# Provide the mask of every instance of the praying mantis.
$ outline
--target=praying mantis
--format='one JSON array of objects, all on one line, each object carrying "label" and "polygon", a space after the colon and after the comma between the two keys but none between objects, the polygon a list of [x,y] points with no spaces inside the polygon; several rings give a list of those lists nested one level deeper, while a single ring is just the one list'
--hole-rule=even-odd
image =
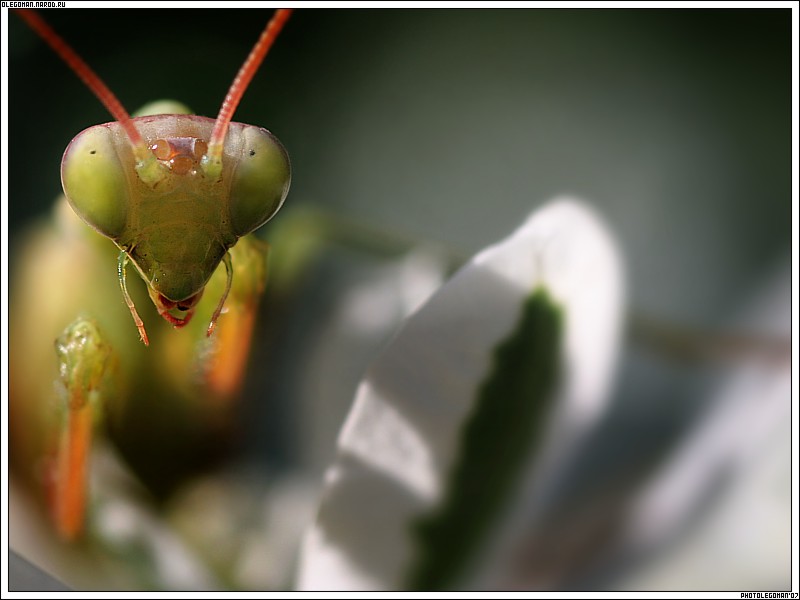
[{"label": "praying mantis", "polygon": [[[156,489],[169,486],[170,471],[189,469],[204,458],[197,448],[213,451],[215,439],[226,433],[228,406],[241,384],[258,303],[267,282],[267,245],[249,234],[275,215],[289,191],[290,169],[287,153],[273,135],[260,127],[229,123],[243,92],[292,11],[277,10],[238,75],[217,120],[175,114],[162,106],[132,120],[87,66],[36,13],[20,12],[20,16],[71,66],[115,117],[115,123],[89,128],[72,140],[61,163],[65,196],[55,208],[55,222],[35,230],[22,249],[11,288],[10,428],[12,433],[12,461],[18,472],[44,494],[57,532],[65,539],[79,538],[84,528],[92,441],[101,422],[125,458]],[[129,281],[128,266],[132,265],[147,285],[136,287]],[[149,449],[135,458],[128,450],[144,441]],[[42,294],[40,281],[48,281],[57,294]],[[133,331],[144,344],[130,344]]]}]

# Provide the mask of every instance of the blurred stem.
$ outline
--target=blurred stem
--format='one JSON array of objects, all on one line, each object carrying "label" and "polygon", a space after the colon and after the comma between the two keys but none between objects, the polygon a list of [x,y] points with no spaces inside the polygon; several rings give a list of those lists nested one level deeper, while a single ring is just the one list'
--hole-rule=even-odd
[{"label": "blurred stem", "polygon": [[411,250],[423,246],[434,247],[444,254],[453,270],[468,260],[468,256],[452,248],[448,248],[440,242],[435,242],[394,230],[385,229],[356,219],[346,218],[320,211],[306,210],[297,215],[305,221],[304,227],[310,227],[320,240],[352,249],[352,250],[375,256],[391,257],[406,253]]},{"label": "blurred stem", "polygon": [[791,358],[791,339],[783,337],[749,333],[714,330],[689,326],[655,318],[641,313],[633,312],[629,319],[629,335],[632,342],[654,351],[665,358],[684,363],[725,362],[748,360],[757,360],[777,366],[785,364]]},{"label": "blurred stem", "polygon": [[64,418],[61,427],[57,459],[54,506],[54,518],[61,537],[66,540],[75,540],[82,532],[86,505],[88,473],[94,424],[101,410],[100,403],[106,389],[111,350],[95,322],[81,317],[69,325],[56,341],[55,349],[59,365],[60,382],[64,391]]},{"label": "blurred stem", "polygon": [[66,425],[61,433],[60,446],[59,445],[54,514],[58,532],[64,540],[74,540],[82,531],[86,504],[89,455],[91,447],[93,417],[91,404],[87,402],[78,408],[70,409]]},{"label": "blurred stem", "polygon": [[271,267],[270,287],[275,290],[291,290],[303,273],[307,272],[309,266],[332,247],[339,247],[364,255],[379,258],[391,258],[400,256],[420,247],[427,247],[441,256],[449,274],[465,263],[468,257],[440,243],[378,227],[362,221],[337,216],[323,210],[305,207],[288,211],[262,235],[268,240],[274,251]]}]

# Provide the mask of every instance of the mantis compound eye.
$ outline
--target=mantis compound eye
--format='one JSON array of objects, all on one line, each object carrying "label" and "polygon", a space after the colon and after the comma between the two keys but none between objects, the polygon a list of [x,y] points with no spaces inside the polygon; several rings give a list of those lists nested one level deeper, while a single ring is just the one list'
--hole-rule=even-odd
[{"label": "mantis compound eye", "polygon": [[100,233],[113,239],[117,238],[125,227],[128,209],[128,182],[114,144],[114,134],[106,127],[101,125],[86,129],[75,137],[67,148],[62,159],[61,175],[64,192],[73,209],[85,222]]},{"label": "mantis compound eye", "polygon": [[258,228],[269,220],[280,208],[289,190],[291,176],[288,155],[278,139],[265,129],[253,126],[247,126],[241,132],[242,138],[241,153],[234,171],[230,189],[229,209],[234,232],[240,237]]}]

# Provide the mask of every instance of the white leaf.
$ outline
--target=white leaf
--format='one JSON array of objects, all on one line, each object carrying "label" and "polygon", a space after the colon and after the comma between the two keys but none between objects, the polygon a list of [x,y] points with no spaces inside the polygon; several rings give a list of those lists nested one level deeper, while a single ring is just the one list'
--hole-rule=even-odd
[{"label": "white leaf", "polygon": [[[514,333],[525,303],[536,289],[544,289],[562,310],[564,319],[560,376],[551,400],[554,409],[546,423],[543,440],[517,476],[520,494],[527,497],[535,482],[557,467],[569,442],[586,431],[604,405],[616,355],[623,291],[619,254],[602,224],[586,206],[572,200],[560,200],[537,211],[509,237],[478,254],[408,319],[393,341],[372,365],[357,391],[355,401],[339,437],[337,458],[327,473],[318,519],[305,538],[298,580],[299,589],[397,589],[406,586],[408,572],[418,551],[411,526],[445,497],[450,472],[458,462],[462,430],[478,398],[479,388],[490,373],[495,347]],[[495,558],[514,543],[513,522],[536,507],[527,503],[520,507],[519,496],[506,503],[483,547],[496,547]]]}]

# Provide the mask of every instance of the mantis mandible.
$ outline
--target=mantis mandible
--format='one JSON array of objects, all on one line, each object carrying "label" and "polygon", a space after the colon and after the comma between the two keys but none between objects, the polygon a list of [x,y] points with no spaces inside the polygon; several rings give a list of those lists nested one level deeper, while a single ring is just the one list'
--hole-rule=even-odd
[{"label": "mantis mandible", "polygon": [[[150,299],[164,321],[188,333],[181,340],[159,331],[164,351],[152,358],[131,347],[121,356],[119,313],[107,294],[107,278],[100,280],[105,242],[61,211],[57,214],[65,222],[57,240],[49,233],[38,241],[38,252],[49,254],[44,259],[28,256],[32,270],[45,263],[54,271],[44,277],[58,285],[59,255],[71,264],[78,263],[92,280],[82,285],[79,275],[69,280],[68,286],[87,287],[90,297],[72,316],[73,306],[64,300],[56,309],[39,309],[32,301],[13,301],[23,316],[13,319],[11,342],[25,359],[11,359],[11,419],[15,462],[47,464],[43,483],[58,533],[69,540],[81,534],[84,519],[89,453],[95,423],[112,418],[109,424],[124,455],[130,438],[142,437],[135,424],[129,435],[120,427],[114,432],[114,417],[121,421],[143,395],[140,426],[180,462],[180,441],[162,439],[151,410],[159,397],[198,398],[212,404],[235,395],[247,355],[255,310],[266,280],[266,245],[247,235],[268,221],[281,207],[290,186],[290,166],[286,150],[270,132],[256,126],[230,122],[243,93],[292,11],[282,8],[273,16],[231,86],[216,120],[187,114],[151,114],[132,118],[85,62],[35,12],[17,11],[87,85],[117,121],[88,128],[70,142],[62,161],[62,182],[68,205],[86,224],[116,245],[118,288],[145,347],[151,342],[134,300],[136,293],[128,288],[127,267],[132,264],[145,283]],[[44,365],[53,361],[39,350],[39,339],[31,342],[25,324],[32,322],[55,330],[47,345],[56,343],[56,367],[63,405],[54,417],[46,407],[46,386],[40,386],[21,363],[34,363],[46,379]],[[210,337],[222,312],[228,311],[209,347],[196,345],[199,335]],[[42,274],[24,275],[14,294],[26,295],[26,277],[37,278]],[[203,315],[202,333],[189,323],[195,315]],[[172,409],[179,420],[198,406]],[[146,360],[152,371],[142,381],[137,374]],[[204,417],[210,423],[219,415],[212,406]],[[132,466],[147,471],[146,460]],[[111,396],[121,406],[109,408]],[[214,295],[213,305],[202,296]]]}]

